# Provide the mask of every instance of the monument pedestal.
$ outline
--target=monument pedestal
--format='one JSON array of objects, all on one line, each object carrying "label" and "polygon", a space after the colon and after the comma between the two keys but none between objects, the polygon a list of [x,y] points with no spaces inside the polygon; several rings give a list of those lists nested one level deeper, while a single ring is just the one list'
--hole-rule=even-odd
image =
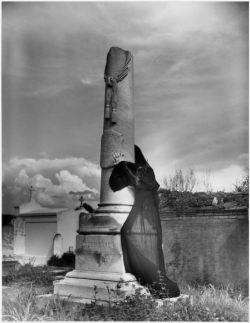
[{"label": "monument pedestal", "polygon": [[76,238],[76,259],[75,270],[68,273],[63,280],[54,282],[54,293],[62,297],[70,297],[74,301],[85,303],[93,301],[104,302],[115,302],[123,299],[127,296],[135,293],[136,289],[141,288],[142,292],[146,293],[146,289],[140,285],[132,274],[126,273],[124,263],[121,241],[121,228],[128,215],[128,210],[132,206],[120,206],[114,212],[108,211],[110,206],[106,205],[102,205],[95,215],[80,213],[79,226],[78,234]]},{"label": "monument pedestal", "polygon": [[134,162],[134,123],[133,90],[133,58],[131,53],[113,46],[108,53],[104,75],[105,85],[105,95],[104,114],[103,133],[101,143],[100,165],[102,169],[101,177],[100,206],[94,215],[81,213],[78,234],[76,238],[76,265],[75,270],[67,274],[64,280],[54,283],[54,293],[62,296],[70,296],[74,299],[89,301],[93,300],[106,301],[122,299],[129,295],[134,293],[136,288],[140,287],[145,291],[138,283],[133,275],[126,273],[124,263],[121,241],[121,229],[127,218],[134,202],[134,193],[127,186],[117,192],[113,192],[109,184],[110,176],[113,170],[114,163],[118,157],[130,162]]},{"label": "monument pedestal", "polygon": [[110,302],[113,303],[122,300],[128,296],[134,294],[136,289],[143,288],[136,280],[136,278],[132,275],[127,273],[122,275],[113,273],[89,272],[85,271],[75,270],[66,275],[65,279],[54,283],[54,293],[62,297],[69,297],[69,301],[71,299],[75,302],[88,303],[95,301],[99,303],[106,303]]}]

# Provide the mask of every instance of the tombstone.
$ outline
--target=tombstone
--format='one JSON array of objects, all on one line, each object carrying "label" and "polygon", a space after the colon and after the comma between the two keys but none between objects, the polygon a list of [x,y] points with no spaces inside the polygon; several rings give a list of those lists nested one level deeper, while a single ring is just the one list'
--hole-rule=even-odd
[{"label": "tombstone", "polygon": [[8,224],[3,223],[2,228],[2,257],[8,258],[12,258],[13,256],[13,248],[14,232],[14,228],[13,224],[9,222]]},{"label": "tombstone", "polygon": [[[14,232],[13,253],[13,257],[22,264],[31,263],[35,266],[46,265],[48,261],[54,253],[59,256],[66,252],[71,248],[75,249],[75,235],[78,228],[78,220],[80,211],[76,211],[71,209],[59,208],[47,208],[42,206],[32,198],[29,202],[21,205],[14,219]],[[60,238],[60,234],[63,239]]]},{"label": "tombstone", "polygon": [[17,217],[14,221],[14,234],[13,251],[15,258],[16,259],[22,261],[25,254],[25,222],[23,218],[19,217]]},{"label": "tombstone", "polygon": [[213,206],[217,206],[218,205],[218,201],[217,197],[214,197],[212,203]]},{"label": "tombstone", "polygon": [[61,257],[63,253],[63,239],[61,234],[57,234],[54,236],[53,243],[53,255],[55,255],[59,257]]},{"label": "tombstone", "polygon": [[76,240],[76,262],[75,269],[67,274],[64,280],[54,283],[54,293],[62,297],[67,297],[80,302],[90,302],[94,300],[101,302],[113,301],[124,298],[134,292],[136,288],[141,286],[133,275],[126,272],[124,262],[121,240],[121,230],[131,210],[134,200],[133,190],[127,187],[114,193],[109,186],[109,181],[114,165],[114,155],[119,156],[127,161],[134,162],[134,123],[133,100],[133,58],[130,52],[113,46],[108,53],[104,77],[105,81],[105,95],[104,114],[103,133],[101,141],[101,148],[100,163],[102,171],[101,176],[100,205],[93,215],[82,212],[79,219],[79,228]]}]

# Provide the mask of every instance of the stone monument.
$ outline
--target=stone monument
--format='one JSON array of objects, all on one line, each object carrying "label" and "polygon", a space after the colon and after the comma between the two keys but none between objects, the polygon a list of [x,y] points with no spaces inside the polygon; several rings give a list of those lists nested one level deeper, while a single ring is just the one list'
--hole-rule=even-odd
[{"label": "stone monument", "polygon": [[80,213],[78,234],[76,238],[76,259],[75,270],[69,272],[63,280],[54,283],[54,293],[62,296],[70,296],[74,300],[81,302],[89,302],[95,300],[102,302],[121,299],[134,292],[137,287],[141,287],[134,276],[125,270],[121,241],[121,229],[126,220],[133,205],[134,197],[132,188],[127,187],[114,193],[109,186],[109,181],[114,165],[114,154],[134,163],[134,118],[133,95],[133,57],[130,52],[113,46],[108,53],[104,77],[105,83],[105,93],[104,116],[103,133],[101,141],[101,150],[100,163],[102,171],[101,178],[100,205],[94,214]]}]

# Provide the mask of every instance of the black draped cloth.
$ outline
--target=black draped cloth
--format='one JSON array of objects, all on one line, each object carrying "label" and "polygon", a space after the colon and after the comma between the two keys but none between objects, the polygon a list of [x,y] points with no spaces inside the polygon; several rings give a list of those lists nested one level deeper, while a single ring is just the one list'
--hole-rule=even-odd
[{"label": "black draped cloth", "polygon": [[[145,284],[154,284],[155,288],[161,290],[159,294],[164,297],[176,297],[180,295],[178,285],[166,277],[163,252],[162,247],[162,234],[158,203],[158,191],[159,185],[156,180],[153,170],[146,161],[139,147],[135,146],[135,163],[123,161],[115,165],[109,181],[110,186],[113,191],[117,191],[127,186],[133,186],[135,189],[135,201],[131,211],[122,229],[121,233],[122,245],[126,271],[133,274],[141,282]],[[164,289],[164,295],[162,292]]]}]

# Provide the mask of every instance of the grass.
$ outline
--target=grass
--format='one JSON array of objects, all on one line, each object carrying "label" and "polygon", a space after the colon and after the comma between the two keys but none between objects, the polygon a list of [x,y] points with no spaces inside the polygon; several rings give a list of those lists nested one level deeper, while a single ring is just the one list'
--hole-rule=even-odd
[{"label": "grass", "polygon": [[[2,320],[9,321],[112,321],[235,321],[248,321],[248,298],[242,296],[239,290],[236,290],[231,287],[224,287],[216,288],[212,285],[194,287],[187,285],[181,286],[182,293],[190,295],[188,299],[173,304],[167,301],[163,301],[163,306],[159,306],[156,299],[138,293],[113,306],[102,306],[98,305],[93,301],[90,305],[75,304],[62,300],[55,296],[48,300],[39,303],[36,297],[38,294],[45,293],[52,290],[51,280],[48,276],[48,271],[41,269],[33,269],[40,273],[39,280],[34,278],[33,273],[29,283],[27,275],[11,275],[12,279],[8,281],[7,285],[14,287],[18,284],[17,295],[14,299],[3,296]],[[27,267],[23,269],[23,273],[31,269]]]},{"label": "grass", "polygon": [[19,270],[15,271],[15,270],[10,271],[8,275],[4,276],[2,280],[3,285],[9,285],[17,282],[21,283],[25,283],[26,282],[31,283],[37,286],[45,286],[52,285],[53,283],[54,278],[50,271],[48,266],[40,266],[34,267],[34,266],[30,264],[26,264],[26,265],[20,267]]}]

